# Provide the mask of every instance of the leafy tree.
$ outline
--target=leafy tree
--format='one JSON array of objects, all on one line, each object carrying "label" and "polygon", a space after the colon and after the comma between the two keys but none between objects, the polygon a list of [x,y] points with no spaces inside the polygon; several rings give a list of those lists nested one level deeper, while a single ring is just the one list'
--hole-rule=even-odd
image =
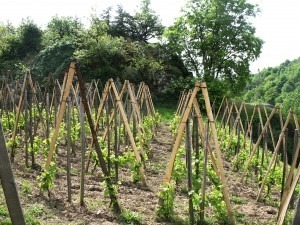
[{"label": "leafy tree", "polygon": [[252,76],[252,80],[247,86],[243,98],[246,102],[266,103],[274,105],[279,104],[283,110],[287,112],[290,108],[294,108],[299,114],[300,112],[299,96],[300,90],[300,58],[292,61],[286,61],[277,67],[265,69],[258,73]]},{"label": "leafy tree", "polygon": [[97,39],[97,37],[108,34],[109,28],[110,14],[111,8],[109,8],[104,11],[105,14],[101,15],[100,19],[96,14],[92,14],[90,18],[90,23],[91,23],[89,28],[84,34],[84,40],[88,40],[86,39],[91,38]]},{"label": "leafy tree", "polygon": [[8,60],[17,57],[17,50],[16,52],[17,47],[19,44],[19,42],[16,30],[12,25],[12,24],[7,23],[9,24],[3,25],[5,24],[0,24],[0,56],[1,60]]},{"label": "leafy tree", "polygon": [[116,37],[123,37],[127,39],[131,39],[132,37],[132,27],[134,23],[134,18],[129,13],[124,10],[122,6],[119,5],[117,8],[115,17],[111,22],[108,18],[108,14],[106,13],[104,19],[105,17],[105,20],[110,27],[109,30],[109,34]]},{"label": "leafy tree", "polygon": [[39,52],[41,48],[42,36],[42,31],[32,20],[28,19],[25,20],[24,19],[18,29],[20,39],[19,54],[20,57],[25,57],[29,54],[31,53],[35,53]]},{"label": "leafy tree", "polygon": [[112,37],[107,35],[103,35],[96,38],[92,38],[86,39],[85,43],[85,47],[81,49],[77,49],[74,54],[77,59],[81,65],[81,69],[82,73],[89,79],[100,79],[104,82],[110,78],[115,78],[121,75],[125,65],[125,58],[126,54],[124,46],[125,46],[125,40],[122,38]]},{"label": "leafy tree", "polygon": [[68,17],[60,17],[56,16],[52,18],[52,19],[47,25],[44,36],[43,43],[44,46],[50,46],[58,42],[65,42],[80,43],[83,41],[82,38],[82,34],[84,31],[84,27],[80,20],[78,18]]},{"label": "leafy tree", "polygon": [[143,81],[147,83],[152,83],[156,76],[158,76],[162,73],[163,69],[162,63],[160,59],[156,57],[156,50],[157,46],[154,44],[145,44],[139,43],[141,44],[132,45],[130,63],[128,68],[127,69],[127,79],[132,80],[133,80],[137,83]]},{"label": "leafy tree", "polygon": [[34,78],[44,82],[51,73],[56,79],[63,75],[64,72],[69,65],[72,59],[74,59],[73,55],[76,49],[76,47],[74,44],[66,42],[59,42],[49,46],[45,47],[43,50],[38,53],[31,67],[31,73]]},{"label": "leafy tree", "polygon": [[300,106],[299,102],[300,96],[300,86],[298,86],[298,87],[294,89],[294,91],[290,93],[286,93],[286,92],[282,94],[281,98],[277,99],[280,101],[281,99],[282,105],[282,109],[287,112],[290,108],[296,109],[295,110],[298,116],[300,113]]},{"label": "leafy tree", "polygon": [[156,38],[162,34],[164,29],[160,21],[158,16],[154,13],[156,12],[150,8],[150,0],[142,0],[141,6],[140,7],[140,11],[135,14],[134,17],[134,23],[132,29],[132,36],[133,40],[141,41],[144,42],[148,42],[151,38]]},{"label": "leafy tree", "polygon": [[165,36],[175,52],[183,57],[186,65],[197,76],[201,79],[209,83],[217,80],[223,83],[222,88],[218,89],[219,95],[227,94],[230,95],[236,95],[240,93],[246,85],[250,75],[249,66],[250,62],[258,57],[261,51],[262,44],[262,40],[255,36],[255,29],[247,19],[254,17],[258,12],[256,7],[245,0],[235,1],[237,0],[189,0],[183,11],[183,15],[176,20],[175,24],[166,30]]},{"label": "leafy tree", "polygon": [[84,42],[85,30],[83,25],[79,19],[71,17],[59,17],[55,16],[48,24],[43,36],[43,48],[36,57],[32,66],[32,75],[36,78],[42,80],[46,79],[49,74],[51,74],[56,78],[62,75],[72,59],[74,59],[73,55],[76,49],[82,46]]},{"label": "leafy tree", "polygon": [[31,53],[35,53],[39,51],[41,47],[42,32],[32,20],[28,19],[22,21],[21,25],[16,29],[10,24],[4,25],[0,25],[0,35],[1,33],[0,42],[0,58],[8,60],[17,59],[21,59],[25,57]]},{"label": "leafy tree", "polygon": [[133,15],[131,15],[122,8],[122,6],[118,6],[115,18],[111,20],[111,16],[110,12],[111,8],[108,8],[102,15],[103,20],[107,22],[110,27],[109,33],[113,36],[122,37],[134,41],[144,42],[147,43],[150,39],[159,37],[163,32],[163,27],[158,17],[155,13],[150,7],[150,0],[142,0],[139,11],[138,11]]},{"label": "leafy tree", "polygon": [[9,23],[6,25],[0,24],[0,71],[5,72],[8,70],[17,71],[18,74],[21,71],[20,68],[25,68],[28,61],[30,61],[27,56],[30,56],[31,58],[40,50],[41,44],[42,32],[32,20],[28,19],[22,21],[21,25],[17,28],[15,28]]}]

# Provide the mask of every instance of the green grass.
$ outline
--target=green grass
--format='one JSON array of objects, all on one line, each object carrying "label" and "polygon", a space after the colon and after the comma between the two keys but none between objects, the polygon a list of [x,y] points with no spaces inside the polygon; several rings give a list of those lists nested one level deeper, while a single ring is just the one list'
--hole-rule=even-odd
[{"label": "green grass", "polygon": [[23,180],[21,184],[21,193],[24,195],[32,194],[33,190],[33,186],[32,183],[26,180]]},{"label": "green grass", "polygon": [[155,105],[156,109],[161,116],[162,123],[163,122],[170,122],[174,117],[174,115],[176,111],[176,105],[162,105],[160,104],[156,106]]},{"label": "green grass", "polygon": [[29,225],[40,225],[41,223],[39,219],[36,218],[38,217],[42,217],[45,213],[44,209],[42,204],[34,204],[29,207],[30,208],[25,209],[25,216],[26,224]]},{"label": "green grass", "polygon": [[10,218],[9,215],[5,202],[4,203],[3,205],[1,201],[0,210],[0,224],[3,225],[1,224],[6,225],[11,224]]}]

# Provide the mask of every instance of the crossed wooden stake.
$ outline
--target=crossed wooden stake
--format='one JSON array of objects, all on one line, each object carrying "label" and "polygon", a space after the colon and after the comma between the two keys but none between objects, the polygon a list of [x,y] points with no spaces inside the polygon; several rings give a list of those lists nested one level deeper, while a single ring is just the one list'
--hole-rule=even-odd
[{"label": "crossed wooden stake", "polygon": [[[241,180],[243,182],[246,174],[250,165],[251,161],[261,142],[263,137],[269,129],[271,137],[273,150],[273,155],[269,163],[266,173],[265,173],[257,196],[257,200],[260,200],[262,194],[268,177],[275,162],[282,143],[286,141],[285,138],[285,133],[292,116],[296,127],[297,135],[297,145],[294,152],[293,159],[287,179],[285,181],[278,213],[277,225],[282,225],[287,211],[288,206],[300,175],[300,166],[298,166],[297,171],[295,176],[295,172],[297,161],[299,154],[300,143],[299,124],[297,116],[291,108],[284,123],[279,106],[275,106],[269,116],[265,107],[263,107],[265,115],[267,119],[265,123],[263,123],[260,107],[259,105],[255,105],[254,109],[249,123],[247,129],[245,129],[245,137],[249,137],[248,136],[250,132],[255,112],[258,112],[261,129],[261,133],[259,134],[258,139],[253,148],[247,161],[242,175]],[[279,111],[280,120],[281,128],[281,132],[276,144],[275,141],[270,122],[276,111]],[[232,103],[230,109],[227,100],[223,98],[221,105],[218,111],[217,116],[218,116],[221,108],[226,104],[220,127],[224,120],[226,112],[231,116],[233,109],[235,103]],[[237,115],[233,128],[234,131],[236,124],[236,120],[240,118],[241,109],[244,104],[242,103],[239,111],[236,110]],[[244,140],[243,146],[245,146],[246,138]],[[247,111],[245,108],[245,114]],[[247,116],[247,122],[248,120],[248,114]],[[228,119],[226,125],[228,125]],[[221,140],[224,138],[222,136]]]},{"label": "crossed wooden stake", "polygon": [[[206,83],[197,82],[193,91],[188,93],[188,94],[181,97],[184,98],[180,101],[177,112],[182,112],[182,116],[179,127],[177,135],[172,150],[168,166],[166,171],[164,183],[169,184],[171,180],[173,168],[174,166],[176,155],[180,145],[186,125],[189,115],[194,106],[198,119],[200,134],[201,139],[204,138],[204,126],[199,106],[197,100],[196,95],[201,87],[203,97],[204,97],[207,115],[213,138],[214,147],[214,151],[208,146],[209,153],[211,158],[213,167],[215,171],[219,176],[222,183],[223,195],[226,206],[228,217],[231,223],[234,224],[234,219],[230,202],[228,187],[227,186],[223,166],[223,162],[218,139],[217,132],[210,102],[207,88]],[[159,204],[163,204],[163,199],[160,199]],[[216,160],[214,155],[214,154],[216,155]]]},{"label": "crossed wooden stake", "polygon": [[[117,104],[119,110],[121,114],[121,117],[125,125],[125,128],[128,134],[130,143],[135,155],[137,162],[142,165],[141,161],[141,157],[134,140],[122,103],[120,97],[113,81],[114,80],[110,80],[106,85],[104,90],[104,94],[101,100],[100,107],[99,105],[98,111],[97,118],[94,125],[92,118],[89,125],[93,127],[92,131],[93,141],[94,145],[95,143],[96,151],[100,161],[100,165],[105,176],[109,175],[107,171],[106,165],[103,157],[101,151],[97,151],[96,142],[98,142],[96,134],[98,121],[99,121],[104,105],[106,98],[108,97],[109,91],[112,88]],[[83,82],[79,68],[74,64],[76,63],[71,63],[67,76],[63,91],[61,102],[57,116],[54,133],[51,139],[49,152],[45,166],[45,171],[49,170],[50,164],[52,160],[55,148],[56,141],[58,137],[61,122],[62,122],[66,108],[66,101],[68,96],[69,96],[72,85],[72,82],[75,74],[75,72],[78,78],[80,89],[82,97],[84,97],[84,93],[81,92],[84,90],[84,84],[80,86],[80,82]],[[139,169],[141,177],[142,185],[147,186],[145,174],[143,166],[140,166]],[[89,120],[88,111],[90,114],[90,109],[87,103],[87,107],[85,107],[86,114]],[[138,108],[137,104],[134,105]],[[95,133],[95,138],[93,134],[93,133]],[[83,101],[84,104],[84,98]]]}]

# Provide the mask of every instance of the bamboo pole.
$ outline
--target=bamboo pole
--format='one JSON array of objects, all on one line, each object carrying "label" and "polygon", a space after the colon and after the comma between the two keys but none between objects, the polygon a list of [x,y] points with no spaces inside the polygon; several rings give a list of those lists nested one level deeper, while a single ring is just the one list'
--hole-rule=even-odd
[{"label": "bamboo pole", "polygon": [[[192,154],[191,139],[191,135],[190,128],[189,119],[187,119],[186,126],[186,160],[188,175],[188,190],[189,192],[192,191]],[[189,195],[189,212],[190,224],[194,224],[195,220],[194,216],[193,201],[192,195]]]},{"label": "bamboo pole", "polygon": [[[206,147],[205,144],[205,128],[202,117],[199,105],[197,99],[195,98],[193,102],[194,107],[198,120],[199,127],[200,131],[200,135],[202,147],[204,149]],[[207,146],[210,157],[212,164],[214,170],[219,177],[219,172],[212,149],[210,146],[209,141]]]},{"label": "bamboo pole", "polygon": [[16,184],[15,181],[9,158],[7,149],[4,135],[1,121],[0,124],[0,177],[1,185],[3,189],[6,202],[9,213],[12,223],[12,224],[17,225],[26,225],[26,224],[19,197]]},{"label": "bamboo pole", "polygon": [[202,182],[201,197],[202,199],[200,207],[200,220],[203,221],[204,221],[205,205],[205,198],[206,182],[207,158],[209,139],[209,122],[207,119],[205,141],[204,155],[204,159],[202,177]]},{"label": "bamboo pole", "polygon": [[194,100],[199,89],[201,84],[200,82],[197,82],[189,100],[186,108],[183,114],[179,127],[177,136],[174,144],[172,150],[169,162],[167,167],[164,183],[167,184],[170,182],[174,165],[175,160],[178,149],[180,145],[186,124],[186,122],[190,113]]},{"label": "bamboo pole", "polygon": [[[226,121],[225,128],[225,133],[224,131],[220,140],[220,142],[224,142],[223,141],[225,137],[226,132],[226,128],[228,125],[229,124],[232,113],[233,107],[233,103],[232,103],[230,108],[228,116]],[[229,126],[229,133],[230,131],[230,124]]]},{"label": "bamboo pole", "polygon": [[96,118],[94,130],[96,131],[97,129],[98,123],[100,119],[102,111],[104,107],[105,102],[108,95],[109,91],[111,87],[110,83],[108,82],[107,82],[104,88],[104,89],[101,101],[100,102],[99,108],[98,109],[97,118]]},{"label": "bamboo pole", "polygon": [[[245,132],[244,129],[243,124],[240,118],[241,113],[244,103],[243,101],[242,103],[239,110],[238,109],[235,103],[234,104],[235,109],[237,116],[235,120],[239,120],[238,121],[240,124],[240,129],[241,127],[243,134]],[[235,128],[234,126],[233,128]]]},{"label": "bamboo pole", "polygon": [[240,116],[243,106],[244,103],[242,103],[239,110],[238,109],[237,116],[234,123],[233,128],[230,133],[229,139],[227,144],[226,149],[229,149],[231,144],[231,141],[233,137],[233,135],[237,125],[238,125],[239,122],[240,124]]},{"label": "bamboo pole", "polygon": [[290,167],[289,173],[287,177],[286,183],[283,191],[282,198],[279,209],[279,215],[281,211],[283,206],[284,201],[282,200],[286,199],[288,193],[291,187],[292,182],[294,175],[294,170],[295,170],[298,159],[300,147],[300,134],[298,129],[295,130],[296,134],[295,135],[298,140],[297,139],[297,144],[295,144],[295,149],[292,163]]},{"label": "bamboo pole", "polygon": [[288,129],[287,127],[284,133],[283,150],[282,154],[283,154],[282,160],[283,158],[283,166],[282,175],[281,192],[281,197],[282,197],[284,189],[286,177],[287,163],[288,165],[287,158],[287,143],[288,133]]},{"label": "bamboo pole", "polygon": [[255,110],[256,112],[258,106],[256,104],[254,108],[249,122],[248,125],[247,131],[246,131],[244,140],[243,145],[244,149],[245,147],[246,141],[246,137],[248,137],[248,133],[250,138],[250,130],[252,129],[252,125],[255,113]]},{"label": "bamboo pole", "polygon": [[24,100],[25,98],[24,105],[25,114],[24,117],[25,135],[24,139],[25,143],[25,165],[28,169],[29,165],[29,159],[28,142],[28,103],[27,90],[25,90],[25,95]]},{"label": "bamboo pole", "polygon": [[211,109],[211,107],[207,89],[206,83],[202,83],[201,86],[202,93],[205,101],[206,110],[207,112],[207,116],[209,120],[214,142],[216,155],[217,155],[217,162],[219,170],[220,178],[222,182],[223,195],[226,206],[229,219],[229,221],[233,224],[235,223],[231,206],[230,201],[228,189],[226,182],[222,158],[222,154],[221,153],[218,139],[217,132],[215,125],[215,123]]},{"label": "bamboo pole", "polygon": [[136,97],[134,94],[134,93],[129,82],[128,83],[128,89],[130,97],[131,103],[132,101],[132,106],[134,115],[136,115],[137,121],[139,125],[139,126],[144,134],[145,134],[145,132],[142,120],[141,118],[140,109],[137,102]]},{"label": "bamboo pole", "polygon": [[124,125],[129,137],[129,139],[131,146],[133,149],[137,162],[141,165],[139,168],[141,179],[143,186],[147,187],[146,178],[144,171],[144,166],[143,168],[141,157],[136,146],[128,121],[119,95],[112,79],[108,82],[110,82],[116,99],[119,110],[121,114]]},{"label": "bamboo pole", "polygon": [[150,90],[148,86],[149,85],[145,85],[146,91],[148,98],[147,98],[149,101],[150,108],[152,113],[152,116],[155,117],[155,112],[156,114],[155,109],[152,99]]},{"label": "bamboo pole", "polygon": [[190,97],[191,99],[192,92],[191,91],[187,91],[189,92],[187,93],[185,101],[183,103],[181,111],[179,115],[180,115],[182,118],[187,107],[187,105],[189,101]]},{"label": "bamboo pole", "polygon": [[117,182],[119,179],[119,168],[118,161],[120,145],[119,131],[118,127],[119,127],[118,115],[117,110],[116,101],[113,101],[114,115],[114,151],[115,157],[116,159],[114,164],[115,168],[115,173]]},{"label": "bamboo pole", "polygon": [[282,209],[281,210],[279,213],[278,219],[276,225],[282,225],[284,221],[285,216],[287,211],[288,206],[293,193],[298,182],[298,180],[300,176],[300,164],[299,164],[295,178],[292,183],[287,195],[285,199],[283,199]]},{"label": "bamboo pole", "polygon": [[[34,142],[33,125],[33,112],[32,114],[33,106],[33,94],[34,93],[30,92],[29,103],[29,130],[28,134],[29,132],[30,144],[32,150],[33,150]],[[31,156],[32,166],[30,167],[34,168],[35,164],[35,158],[34,151],[31,151]]]},{"label": "bamboo pole", "polygon": [[[226,114],[228,111],[228,102],[226,98],[225,102],[226,100],[226,106],[223,112],[222,118],[220,123],[217,129],[218,129],[218,132],[220,130],[225,119],[226,115]],[[225,126],[224,127],[225,129]]]},{"label": "bamboo pole", "polygon": [[179,114],[178,113],[178,111],[181,105],[183,99],[183,95],[186,93],[183,91],[181,91],[179,97],[177,104],[175,115]]},{"label": "bamboo pole", "polygon": [[85,143],[86,145],[85,138],[85,134],[84,117],[84,107],[81,100],[80,101],[79,107],[80,111],[79,110],[80,117],[81,137],[80,135],[81,143],[81,167],[80,184],[80,205],[83,206],[84,206],[84,186],[85,168]]},{"label": "bamboo pole", "polygon": [[[275,141],[272,129],[271,122],[269,125],[269,129],[270,133],[273,146],[273,149],[275,149]],[[264,105],[264,110],[266,118],[268,117],[268,114],[265,106]]]},{"label": "bamboo pole", "polygon": [[110,118],[109,119],[110,110],[110,106],[108,101],[108,97],[105,105],[106,115],[106,120],[107,136],[107,157],[106,162],[107,160],[108,173],[111,174],[111,162],[110,158],[111,154],[111,127],[110,127],[111,125],[109,120]]},{"label": "bamboo pole", "polygon": [[45,170],[48,171],[50,166],[51,161],[53,156],[57,138],[58,138],[59,131],[61,122],[62,122],[64,113],[66,108],[66,102],[67,98],[69,95],[72,84],[73,79],[75,72],[75,64],[73,61],[70,65],[69,72],[68,70],[68,75],[66,83],[66,87],[63,94],[60,105],[58,115],[57,121],[56,121],[54,133],[51,139],[49,152],[45,166]]},{"label": "bamboo pole", "polygon": [[71,125],[70,127],[71,119],[70,117],[71,111],[70,97],[68,97],[67,100],[66,122],[67,136],[67,164],[66,168],[67,172],[67,186],[68,202],[71,203],[71,176],[70,172],[71,168],[70,156],[71,148]]},{"label": "bamboo pole", "polygon": [[270,162],[264,178],[261,185],[257,198],[258,201],[264,189],[265,183],[272,167],[273,163],[274,163],[278,152],[281,144],[281,142],[284,136],[285,136],[284,133],[288,125],[292,112],[291,109],[288,114],[287,118],[281,132],[280,136],[273,154],[272,158]]},{"label": "bamboo pole", "polygon": [[215,115],[216,120],[217,120],[222,107],[223,107],[223,104],[225,100],[226,96],[225,95],[222,99],[221,103],[218,109],[216,116]]},{"label": "bamboo pole", "polygon": [[181,109],[182,107],[187,94],[186,92],[181,92],[181,94],[177,108],[175,115],[179,115],[181,113]]},{"label": "bamboo pole", "polygon": [[100,164],[104,177],[113,208],[114,212],[118,214],[121,214],[122,210],[118,202],[117,197],[113,189],[112,181],[111,180],[101,149],[99,143],[97,139],[96,131],[94,129],[95,125],[93,124],[92,117],[91,113],[86,96],[86,94],[85,85],[80,71],[78,66],[76,66],[76,73],[78,78],[80,89],[81,94],[82,102],[84,106],[88,121],[92,135],[95,144],[95,148]]},{"label": "bamboo pole", "polygon": [[15,153],[15,141],[17,133],[18,124],[21,110],[22,105],[24,98],[25,89],[27,84],[27,79],[28,73],[26,73],[24,79],[22,87],[21,94],[18,105],[14,127],[11,140],[12,140],[13,145],[12,145],[10,157],[13,164],[14,161]]},{"label": "bamboo pole", "polygon": [[274,114],[277,109],[277,107],[275,107],[272,111],[265,124],[263,128],[263,130],[259,136],[257,141],[250,154],[249,157],[248,161],[246,163],[243,173],[241,177],[241,182],[243,183],[244,178],[246,174],[251,161],[253,156],[254,156],[255,152],[259,145],[262,138],[262,133],[264,133]]}]

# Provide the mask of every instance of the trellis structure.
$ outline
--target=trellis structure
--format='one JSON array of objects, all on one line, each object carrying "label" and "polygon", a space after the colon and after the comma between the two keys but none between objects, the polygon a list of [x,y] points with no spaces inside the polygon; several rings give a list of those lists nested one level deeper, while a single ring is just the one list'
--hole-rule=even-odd
[{"label": "trellis structure", "polygon": [[[234,133],[241,128],[244,138],[244,142],[239,144],[239,148],[245,148],[245,141],[249,138],[251,142],[251,146],[248,159],[246,162],[242,175],[241,180],[243,183],[246,173],[248,172],[250,163],[258,152],[262,142],[263,142],[261,167],[263,166],[264,158],[268,159],[267,154],[271,152],[273,153],[270,161],[266,162],[268,166],[265,174],[261,174],[261,182],[257,196],[257,200],[260,200],[261,196],[262,196],[267,179],[276,163],[280,149],[282,149],[283,161],[283,174],[282,181],[280,205],[278,213],[278,218],[277,225],[283,224],[284,218],[293,193],[300,175],[300,167],[296,168],[300,145],[299,123],[298,118],[294,111],[291,109],[288,113],[285,120],[284,119],[280,109],[278,106],[273,108],[270,114],[268,114],[266,107],[259,105],[255,105],[250,119],[246,108],[245,103],[241,103],[239,111],[234,102],[230,102],[224,97],[217,113],[216,118],[220,117],[220,121],[218,129],[221,129],[221,125],[225,127],[229,126],[230,128],[229,140],[226,148],[228,149],[229,147]],[[295,127],[294,136],[292,162],[288,172],[287,144],[288,140],[287,137],[287,129],[291,124]],[[270,122],[276,113],[278,114],[281,130],[277,139],[274,134],[275,132]],[[254,117],[259,116],[258,131],[258,136],[255,144],[252,136],[252,132],[254,125]],[[264,112],[265,121],[263,121],[262,117],[261,108]],[[241,116],[242,112],[247,121],[242,121]],[[271,146],[268,146],[268,138],[271,137]],[[224,132],[223,135],[220,139],[222,141],[224,137]],[[223,116],[221,114],[223,110]],[[297,170],[295,175],[295,169]],[[234,114],[236,115],[234,119]]]},{"label": "trellis structure", "polygon": [[[222,155],[220,149],[215,122],[213,115],[210,101],[206,84],[207,83],[197,82],[194,89],[186,94],[182,94],[178,105],[177,114],[181,115],[180,125],[179,123],[178,131],[172,150],[165,176],[164,183],[167,186],[170,182],[172,177],[172,173],[174,165],[177,152],[182,140],[183,135],[186,128],[187,122],[190,115],[192,109],[194,109],[196,113],[198,120],[201,142],[202,144],[206,143],[204,141],[205,135],[204,124],[201,113],[198,103],[197,98],[197,93],[201,88],[203,99],[204,97],[206,111],[211,134],[212,134],[212,142],[214,146],[214,150],[207,144],[208,151],[215,171],[218,175],[221,181],[224,200],[225,202],[229,220],[233,225],[234,219],[232,210],[231,206],[229,193],[224,173]],[[162,205],[164,200],[161,198],[159,204]]]},{"label": "trellis structure", "polygon": [[[94,80],[88,85],[85,84],[82,78],[79,67],[76,63],[71,63],[69,68],[64,77],[62,85],[57,80],[53,80],[54,86],[52,97],[49,93],[49,88],[45,87],[45,92],[43,93],[38,83],[33,83],[28,72],[21,81],[14,81],[8,78],[2,83],[1,98],[1,115],[6,113],[11,109],[15,119],[12,128],[12,132],[13,144],[18,136],[22,134],[22,130],[25,129],[25,151],[27,156],[29,146],[33,150],[33,143],[35,136],[41,135],[48,140],[49,150],[45,165],[44,172],[48,173],[56,150],[57,152],[57,142],[62,122],[66,122],[66,127],[67,133],[66,137],[67,147],[67,167],[68,201],[71,201],[70,156],[69,151],[73,144],[70,135],[70,116],[73,111],[73,116],[72,120],[79,120],[74,115],[74,105],[78,109],[81,125],[81,163],[82,165],[80,191],[80,205],[84,204],[83,198],[84,194],[84,172],[86,144],[88,136],[84,134],[84,110],[91,129],[92,142],[90,145],[90,149],[94,148],[97,154],[107,187],[112,194],[113,192],[110,171],[110,163],[104,157],[98,141],[99,135],[105,141],[111,142],[112,127],[114,127],[115,140],[114,143],[115,157],[118,157],[120,133],[117,127],[124,126],[124,131],[135,157],[136,163],[138,167],[142,185],[147,189],[147,185],[143,162],[144,154],[142,147],[137,147],[137,142],[141,142],[145,135],[145,131],[143,125],[143,117],[148,115],[155,116],[155,112],[148,86],[142,83],[138,86],[137,92],[134,91],[133,86],[129,81],[125,81],[120,92],[112,79],[107,82],[101,95],[98,90],[99,81]],[[111,201],[114,209],[117,213],[121,211],[116,196],[110,195]],[[15,152],[16,145],[12,145],[10,151],[12,161],[15,157]],[[20,118],[25,119],[25,126],[20,128]],[[17,102],[14,97],[14,93],[20,93],[19,98]],[[100,124],[100,118],[106,120],[106,124]],[[45,122],[42,118],[42,113],[46,113],[46,117]],[[33,103],[37,109],[32,114],[32,110]],[[98,132],[101,125],[104,132]],[[126,112],[126,107],[130,107],[130,112]],[[26,165],[28,168],[28,157],[26,157]],[[51,118],[54,118],[55,122],[51,124]],[[123,99],[126,94],[128,102]],[[37,133],[37,128],[43,128]],[[91,112],[95,109],[95,115]],[[129,124],[133,122],[133,128]],[[32,165],[35,163],[32,157]],[[11,82],[13,85],[13,90],[11,87]],[[73,152],[75,155],[75,148]],[[34,157],[33,151],[31,152]]]}]

